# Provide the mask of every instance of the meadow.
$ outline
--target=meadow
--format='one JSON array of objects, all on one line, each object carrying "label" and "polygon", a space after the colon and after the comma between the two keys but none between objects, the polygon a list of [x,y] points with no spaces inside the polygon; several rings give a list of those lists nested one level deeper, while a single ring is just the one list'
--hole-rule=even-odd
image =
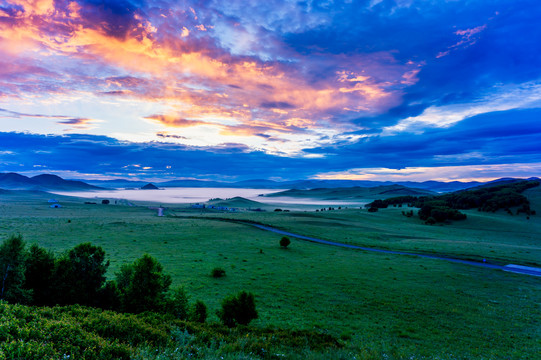
[{"label": "meadow", "polygon": [[[314,244],[293,239],[288,249],[279,248],[280,235],[269,233],[247,225],[213,220],[204,217],[230,217],[260,222],[305,235],[360,245],[478,259],[485,258],[491,262],[506,264],[541,265],[541,223],[538,216],[527,217],[469,211],[467,221],[443,225],[427,226],[416,217],[408,218],[401,215],[402,208],[391,208],[372,213],[356,208],[319,212],[241,212],[233,214],[207,213],[191,209],[175,210],[176,217],[157,217],[155,211],[143,206],[85,204],[83,199],[59,197],[62,208],[52,210],[47,202],[51,195],[40,193],[8,193],[0,195],[0,240],[14,233],[21,233],[26,241],[60,252],[87,241],[104,248],[111,262],[109,276],[113,277],[121,264],[130,262],[146,253],[156,257],[173,278],[173,286],[184,285],[192,300],[202,299],[210,309],[210,322],[219,321],[214,313],[225,296],[243,290],[255,293],[260,318],[250,324],[258,328],[271,327],[312,330],[340,338],[345,347],[339,352],[342,358],[356,358],[535,359],[541,350],[541,278],[410,256],[379,254]],[[541,209],[539,191],[532,188],[528,194],[534,208]],[[224,267],[227,276],[217,279],[209,276],[214,267]]]}]

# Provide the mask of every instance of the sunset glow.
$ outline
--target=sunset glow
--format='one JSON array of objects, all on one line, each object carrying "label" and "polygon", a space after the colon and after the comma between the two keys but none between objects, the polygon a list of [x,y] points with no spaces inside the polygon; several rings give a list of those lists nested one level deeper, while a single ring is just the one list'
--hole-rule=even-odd
[{"label": "sunset glow", "polygon": [[[274,1],[258,4],[242,1],[188,1],[8,0],[0,2],[0,171],[67,173],[75,177],[129,176],[155,178],[195,177],[213,179],[277,178],[342,178],[383,179],[382,172],[393,178],[424,180],[484,179],[507,176],[538,176],[541,159],[541,88],[539,2],[530,0],[463,3],[459,2],[338,1],[325,3]],[[392,169],[421,169],[422,175]],[[485,172],[477,169],[506,169]],[[461,17],[444,14],[455,14],[458,7]]]}]

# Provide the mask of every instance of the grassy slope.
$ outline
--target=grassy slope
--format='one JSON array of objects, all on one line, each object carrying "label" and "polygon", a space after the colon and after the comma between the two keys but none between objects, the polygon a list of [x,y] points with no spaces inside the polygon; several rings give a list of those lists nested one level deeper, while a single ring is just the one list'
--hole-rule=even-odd
[{"label": "grassy slope", "polygon": [[[376,213],[369,213],[365,210],[354,209],[319,212],[264,213],[251,213],[226,215],[231,217],[251,220],[268,224],[293,232],[314,237],[372,247],[418,252],[434,253],[479,260],[485,259],[502,264],[516,263],[526,265],[541,266],[541,245],[538,241],[541,237],[541,188],[534,188],[525,192],[532,204],[532,209],[537,209],[538,214],[527,219],[526,215],[511,216],[502,211],[495,213],[479,212],[475,210],[462,211],[468,215],[468,220],[454,222],[450,225],[440,225],[428,226],[416,216],[409,218],[402,216],[401,212],[411,210],[407,207],[382,209]],[[418,209],[411,209],[416,213]]]},{"label": "grassy slope", "polygon": [[[271,325],[301,329],[315,329],[344,337],[351,349],[361,356],[379,358],[385,353],[391,357],[420,356],[450,358],[464,357],[487,358],[533,358],[540,351],[541,327],[541,280],[537,278],[412,257],[373,254],[294,241],[288,250],[279,249],[278,242],[280,236],[242,225],[205,220],[158,218],[149,209],[117,206],[83,205],[81,201],[62,201],[64,209],[49,209],[44,195],[0,200],[0,238],[19,231],[28,242],[35,242],[59,252],[86,240],[103,246],[111,259],[111,275],[119,266],[147,252],[156,257],[173,277],[175,285],[184,284],[194,300],[201,299],[206,302],[212,315],[211,320],[217,320],[213,312],[226,295],[245,289],[255,293],[260,314],[255,326]],[[260,220],[308,235],[395,248],[425,248],[452,253],[474,253],[480,248],[498,258],[519,263],[539,261],[538,220],[472,212],[466,222],[441,227],[421,225],[416,219],[408,219],[400,215],[400,209],[393,208],[373,214],[353,209],[320,213],[275,213],[230,215]],[[214,266],[224,266],[228,275],[216,280],[208,275]]]},{"label": "grassy slope", "polygon": [[229,207],[238,208],[262,208],[267,206],[262,203],[241,197],[235,197],[228,199],[217,199],[209,200],[206,204],[217,206]]},{"label": "grassy slope", "polygon": [[320,199],[327,200],[337,200],[385,198],[397,196],[409,195],[420,196],[433,194],[433,192],[427,190],[410,188],[398,185],[387,185],[389,186],[366,187],[322,188],[320,188],[305,190],[294,189],[268,194],[264,197],[280,197],[284,196],[288,197]]}]

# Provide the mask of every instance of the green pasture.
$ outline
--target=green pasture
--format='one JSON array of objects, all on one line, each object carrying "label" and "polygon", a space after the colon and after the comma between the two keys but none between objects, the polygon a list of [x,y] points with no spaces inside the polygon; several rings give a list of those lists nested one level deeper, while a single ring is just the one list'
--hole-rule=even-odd
[{"label": "green pasture", "polygon": [[463,221],[456,221],[451,224],[427,225],[415,215],[409,219],[402,215],[402,211],[413,210],[416,215],[418,209],[405,207],[392,207],[380,210],[376,213],[369,213],[366,209],[339,207],[333,206],[335,210],[319,212],[311,211],[246,213],[234,214],[205,214],[205,216],[215,216],[249,220],[271,225],[294,233],[362,246],[420,253],[426,253],[477,260],[486,260],[500,264],[515,264],[541,266],[541,189],[536,188],[525,191],[532,204],[532,209],[538,209],[537,214],[529,217],[524,214],[511,216],[502,210],[496,213],[480,212],[476,210],[463,211],[469,218]]},{"label": "green pasture", "polygon": [[[174,280],[174,286],[183,284],[193,300],[202,299],[208,306],[211,314],[210,321],[218,321],[214,313],[225,296],[243,289],[255,293],[260,317],[251,324],[259,327],[276,327],[317,330],[340,337],[346,346],[342,353],[360,358],[535,359],[541,351],[541,278],[415,257],[378,254],[309,243],[293,239],[289,249],[281,249],[278,243],[281,236],[244,225],[208,219],[157,217],[155,211],[143,206],[85,205],[83,199],[57,197],[63,208],[49,209],[48,194],[11,194],[0,194],[0,240],[13,233],[21,233],[28,243],[36,242],[59,253],[87,240],[103,247],[111,260],[110,277],[123,264],[148,253],[157,258]],[[482,257],[501,263],[539,264],[541,260],[541,213],[526,221],[525,216],[468,212],[468,220],[442,226],[426,226],[415,217],[409,219],[401,215],[402,208],[382,209],[377,214],[352,208],[325,212],[203,213],[193,210],[175,210],[176,215],[225,216],[262,222],[295,232],[327,239],[384,248],[438,253],[475,258]],[[217,280],[210,276],[211,269],[218,266],[226,269],[226,276]]]}]

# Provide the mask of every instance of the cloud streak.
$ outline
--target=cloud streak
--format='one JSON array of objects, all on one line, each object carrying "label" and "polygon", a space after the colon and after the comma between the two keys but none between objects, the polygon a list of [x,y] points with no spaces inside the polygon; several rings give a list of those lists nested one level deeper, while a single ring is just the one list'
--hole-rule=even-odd
[{"label": "cloud streak", "polygon": [[[88,0],[5,0],[0,7],[0,129],[7,134],[26,132],[42,136],[89,136],[77,144],[92,144],[101,137],[107,138],[107,150],[115,140],[125,149],[127,141],[163,152],[173,146],[181,154],[211,154],[238,149],[242,159],[265,158],[265,164],[276,170],[280,161],[299,171],[299,177],[330,173],[347,175],[350,169],[377,168],[457,166],[516,161],[519,153],[526,157],[521,163],[541,162],[539,151],[532,150],[528,134],[520,135],[522,143],[517,145],[505,132],[493,137],[484,136],[490,128],[483,119],[494,119],[498,130],[510,115],[523,130],[535,128],[529,110],[540,109],[541,70],[539,66],[541,29],[537,25],[541,5],[535,0],[501,0],[463,4],[455,2],[340,1],[322,2],[272,1],[256,4],[250,1]],[[455,139],[455,134],[466,125],[474,132],[462,132],[463,140]],[[499,151],[486,142],[497,143],[509,152]],[[396,150],[408,155],[407,161],[398,157]],[[475,124],[480,124],[484,132],[477,134]],[[119,168],[132,169],[128,161]],[[36,157],[35,164],[45,161]],[[159,168],[158,163],[146,167]]]}]

